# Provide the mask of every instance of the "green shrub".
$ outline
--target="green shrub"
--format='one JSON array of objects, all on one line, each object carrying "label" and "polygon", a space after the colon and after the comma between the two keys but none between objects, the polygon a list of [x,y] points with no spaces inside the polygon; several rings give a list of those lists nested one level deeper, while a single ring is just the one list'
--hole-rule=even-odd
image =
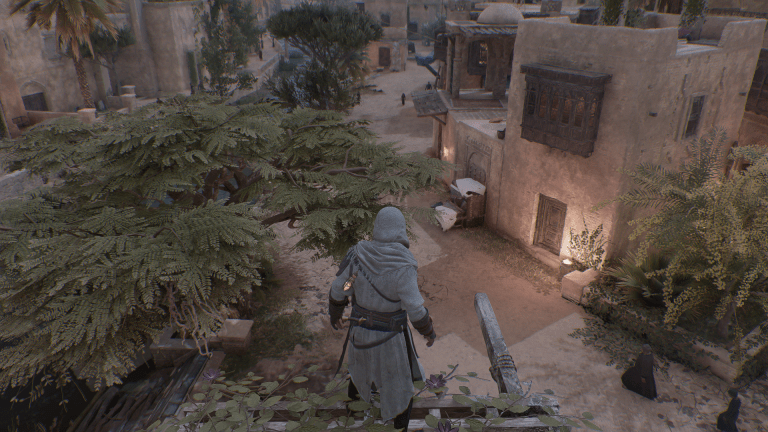
[{"label": "green shrub", "polygon": [[601,224],[592,231],[588,228],[585,220],[583,218],[584,227],[583,231],[577,235],[571,227],[570,232],[570,238],[568,250],[578,270],[583,271],[590,268],[599,269],[602,262],[602,258],[605,252],[604,247],[606,241],[602,235],[603,225]]}]

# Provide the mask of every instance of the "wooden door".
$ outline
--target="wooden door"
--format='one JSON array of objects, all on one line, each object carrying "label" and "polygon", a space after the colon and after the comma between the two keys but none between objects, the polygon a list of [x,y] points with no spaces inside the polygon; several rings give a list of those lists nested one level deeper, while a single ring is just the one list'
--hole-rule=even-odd
[{"label": "wooden door", "polygon": [[534,245],[538,245],[551,252],[559,256],[563,234],[567,206],[566,204],[540,194],[540,198],[538,210]]},{"label": "wooden door", "polygon": [[44,93],[41,92],[21,97],[26,110],[29,111],[48,111]]},{"label": "wooden door", "polygon": [[379,61],[378,63],[380,67],[388,67],[391,65],[390,48],[388,47],[379,47]]}]

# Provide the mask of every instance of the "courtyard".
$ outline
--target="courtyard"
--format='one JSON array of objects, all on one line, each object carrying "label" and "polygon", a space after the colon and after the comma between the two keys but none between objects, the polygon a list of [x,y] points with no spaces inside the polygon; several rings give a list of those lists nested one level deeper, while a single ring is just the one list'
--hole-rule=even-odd
[{"label": "courtyard", "polygon": [[[728,405],[728,384],[711,374],[694,373],[676,364],[670,365],[669,380],[659,373],[655,374],[659,397],[653,402],[623,388],[620,378],[623,371],[607,365],[608,356],[567,335],[583,325],[586,314],[581,307],[560,297],[558,273],[530,257],[516,260],[508,257],[521,254],[514,245],[481,228],[454,228],[446,232],[430,221],[419,220],[413,228],[420,236],[410,248],[419,263],[419,284],[427,307],[433,317],[438,339],[430,349],[417,341],[417,351],[428,375],[446,371],[448,364],[459,364],[459,371],[477,371],[479,379],[467,384],[474,394],[482,395],[499,393],[487,370],[490,365],[474,306],[474,294],[485,293],[489,296],[521,381],[532,381],[531,393],[541,393],[546,389],[553,390],[565,415],[579,416],[586,411],[595,415],[595,424],[610,432],[663,431],[715,431],[715,419]],[[293,231],[284,225],[280,227],[282,252],[276,275],[284,281],[283,290],[297,294],[296,302],[288,310],[295,309],[305,315],[309,329],[322,341],[308,353],[300,346],[297,355],[287,358],[288,363],[309,357],[319,364],[327,364],[333,371],[343,343],[345,332],[332,330],[327,317],[327,293],[336,270],[330,260],[311,261],[311,253],[289,253]],[[398,141],[405,151],[424,151],[431,146],[431,118],[418,118],[409,97],[401,106],[400,95],[422,90],[435,77],[410,59],[405,72],[383,74],[369,80],[384,93],[364,93],[361,104],[352,111],[351,118],[367,119],[382,142]],[[768,422],[768,381],[757,381],[744,393],[739,423],[741,430],[766,431]],[[426,195],[407,203],[412,206],[425,206],[448,199],[446,195]],[[449,381],[450,393],[459,393],[457,381]],[[279,370],[278,363],[267,361],[262,366]],[[418,46],[421,55],[430,48]],[[255,372],[266,372],[257,365]]]}]

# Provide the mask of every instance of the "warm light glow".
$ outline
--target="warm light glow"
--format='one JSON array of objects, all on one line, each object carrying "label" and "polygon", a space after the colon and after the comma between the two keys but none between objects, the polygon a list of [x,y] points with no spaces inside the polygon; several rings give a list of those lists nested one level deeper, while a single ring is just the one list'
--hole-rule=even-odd
[{"label": "warm light glow", "polygon": [[565,259],[561,262],[565,265],[572,265],[572,261],[569,259]]}]

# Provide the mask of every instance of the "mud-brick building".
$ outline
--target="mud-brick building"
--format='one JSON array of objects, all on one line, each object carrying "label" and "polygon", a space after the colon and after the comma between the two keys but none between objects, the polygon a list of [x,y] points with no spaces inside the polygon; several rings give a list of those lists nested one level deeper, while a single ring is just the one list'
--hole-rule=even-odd
[{"label": "mud-brick building", "polygon": [[[205,7],[203,1],[150,2],[139,0],[125,0],[117,12],[108,16],[119,27],[130,27],[137,42],[128,47],[117,56],[114,72],[93,62],[86,63],[89,84],[94,101],[103,101],[105,105],[117,108],[123,105],[118,94],[122,85],[134,85],[137,96],[152,97],[170,95],[190,90],[190,52],[196,51],[196,29],[195,8]],[[4,121],[7,130],[14,129],[13,119],[23,118],[40,120],[61,115],[53,112],[72,112],[83,105],[73,62],[58,49],[53,31],[41,31],[38,27],[26,28],[26,15],[22,12],[9,17],[9,1],[0,4],[0,103],[2,110],[0,121]]]},{"label": "mud-brick building", "polygon": [[366,66],[373,69],[381,68],[392,71],[400,71],[405,70],[407,57],[407,13],[408,0],[347,0],[348,7],[355,8],[362,13],[366,13],[379,21],[384,31],[383,37],[379,41],[371,42],[366,49]]},{"label": "mud-brick building", "polygon": [[[678,16],[661,14],[649,18],[649,29],[640,29],[572,24],[568,18],[524,19],[516,23],[508,92],[504,101],[497,101],[498,89],[465,88],[466,81],[451,79],[460,86],[439,91],[422,110],[422,114],[435,116],[433,152],[458,166],[458,171],[449,173],[449,180],[471,176],[487,184],[485,224],[504,236],[519,239],[541,258],[554,264],[566,256],[570,230],[581,232],[584,218],[591,230],[601,223],[609,240],[608,257],[624,253],[629,247],[630,222],[636,215],[629,209],[612,205],[593,212],[593,207],[635,187],[617,168],[631,169],[642,162],[675,166],[687,156],[686,145],[712,128],[722,128],[734,142],[738,135],[756,64],[765,36],[766,20],[731,17],[708,17],[698,44],[678,40]],[[470,61],[453,61],[452,74],[467,74]],[[450,49],[456,59],[456,36]],[[500,112],[505,122],[497,123]],[[502,139],[499,129],[507,128]]]}]

